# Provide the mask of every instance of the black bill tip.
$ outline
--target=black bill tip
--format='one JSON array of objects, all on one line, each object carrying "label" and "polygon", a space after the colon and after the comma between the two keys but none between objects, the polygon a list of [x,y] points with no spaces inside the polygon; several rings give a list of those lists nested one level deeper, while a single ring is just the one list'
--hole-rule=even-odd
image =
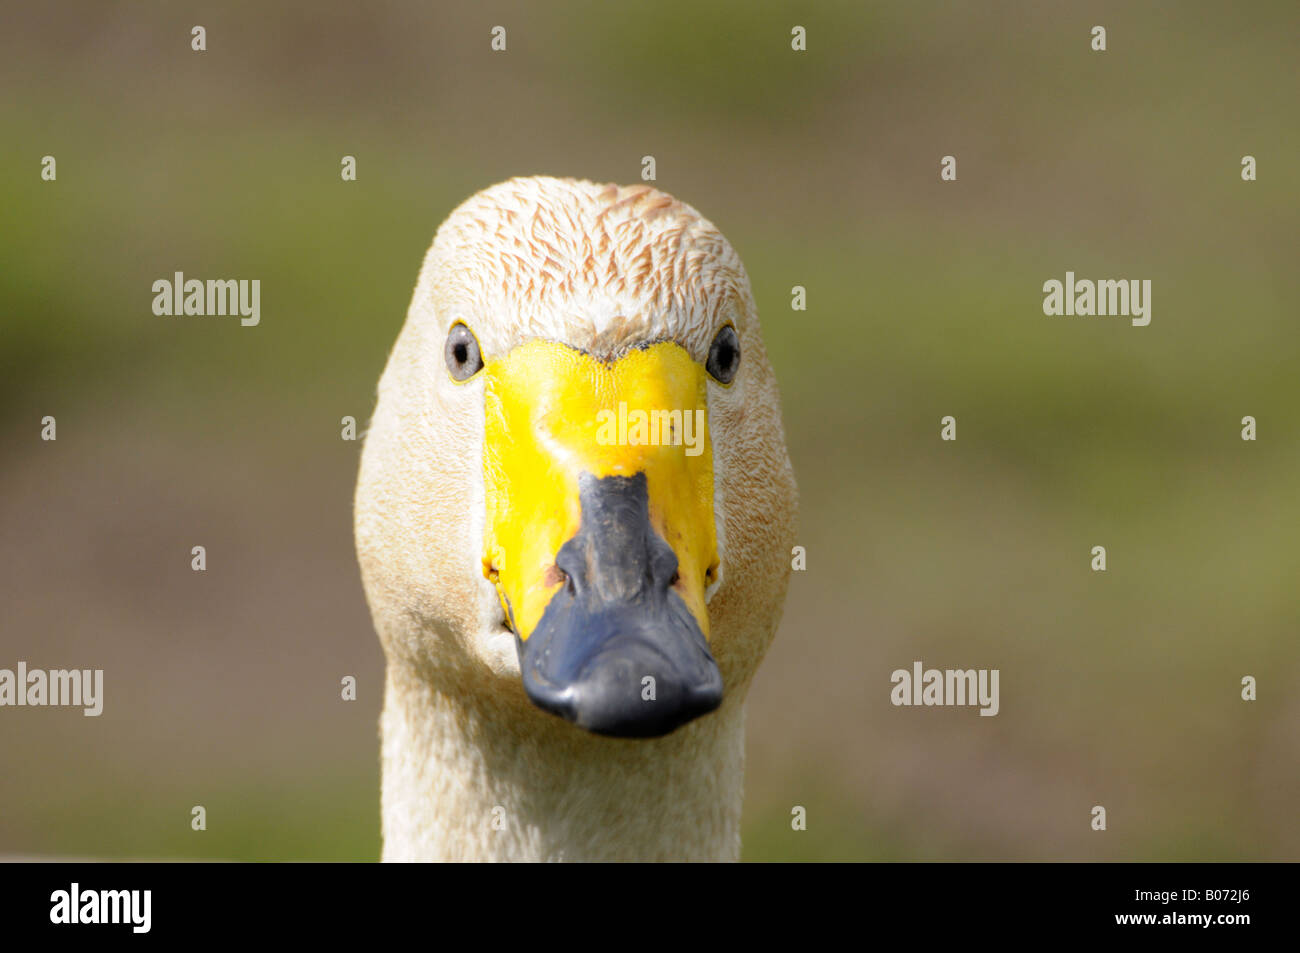
[{"label": "black bill tip", "polygon": [[668,734],[683,724],[717,708],[722,701],[722,677],[705,645],[693,646],[673,657],[640,638],[622,638],[615,635],[587,659],[573,678],[555,680],[545,674],[545,659],[531,658],[527,645],[523,646],[525,688],[530,699],[540,707],[594,733],[620,737],[654,737]]},{"label": "black bill tip", "polygon": [[518,646],[525,690],[535,704],[594,733],[622,737],[656,737],[718,708],[723,696],[722,677],[701,629],[674,586],[677,575],[677,557],[649,523],[645,474],[629,477],[581,478],[582,523],[579,533],[562,547],[555,563],[569,580],[552,598],[535,631]]}]

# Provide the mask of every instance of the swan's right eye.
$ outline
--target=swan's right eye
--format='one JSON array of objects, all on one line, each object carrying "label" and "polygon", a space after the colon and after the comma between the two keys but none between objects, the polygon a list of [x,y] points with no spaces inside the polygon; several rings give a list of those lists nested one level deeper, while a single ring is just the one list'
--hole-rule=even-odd
[{"label": "swan's right eye", "polygon": [[448,370],[454,380],[465,381],[482,369],[483,363],[478,343],[474,335],[465,324],[458,322],[450,328],[445,347],[445,357]]}]

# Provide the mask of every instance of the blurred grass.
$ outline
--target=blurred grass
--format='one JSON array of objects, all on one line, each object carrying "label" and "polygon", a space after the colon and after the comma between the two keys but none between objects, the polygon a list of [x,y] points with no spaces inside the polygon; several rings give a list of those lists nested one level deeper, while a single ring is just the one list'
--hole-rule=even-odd
[{"label": "blurred grass", "polygon": [[[172,5],[159,13],[87,4],[24,13],[0,42],[1,181],[9,226],[0,231],[0,425],[6,477],[25,480],[6,496],[7,527],[33,507],[74,548],[83,530],[35,488],[50,481],[31,422],[58,414],[62,452],[86,467],[64,425],[101,432],[100,463],[151,449],[147,472],[248,527],[230,541],[253,572],[301,562],[296,588],[260,596],[268,633],[325,590],[364,618],[345,529],[355,450],[336,441],[339,416],[365,418],[434,227],[465,196],[508,175],[546,172],[632,182],[644,153],[658,157],[661,184],[717,221],[747,262],[783,395],[811,569],[794,580],[783,632],[755,684],[749,736],[746,859],[1294,859],[1300,849],[1296,552],[1300,327],[1295,320],[1296,149],[1293,4],[1259,5],[1248,20],[1210,4],[1051,10],[1035,4],[717,5],[670,2],[645,11],[588,4],[426,8],[390,2],[365,12]],[[193,722],[212,754],[159,759],[141,740],[144,720],[125,721],[91,742],[68,720],[24,720],[22,737],[0,737],[0,762],[26,766],[0,783],[0,850],[107,855],[370,860],[379,853],[374,700],[322,730],[289,695],[251,696],[249,720]],[[888,672],[913,661],[1003,667],[1004,711],[996,720],[889,708]],[[150,283],[173,272],[261,278],[263,325],[152,317]],[[1041,283],[1070,269],[1081,276],[1152,278],[1153,323],[1043,317]],[[37,628],[0,627],[1,666],[59,628],[46,604],[99,583],[71,575],[57,553],[42,570],[46,588],[4,593]],[[125,469],[81,490],[90,513],[124,502],[128,522],[145,513]],[[85,635],[114,648],[169,635],[147,612],[127,608],[115,628]],[[373,677],[378,651],[362,623],[301,664],[305,683],[354,642]],[[239,628],[224,605],[247,597],[232,581],[208,609],[215,631]],[[1112,804],[1112,832],[1090,840],[1085,822],[1092,803]],[[0,557],[8,567],[31,561],[32,537],[14,534]],[[1109,25],[1111,51],[1092,57],[1085,42],[1093,21]],[[1234,687],[1245,672],[1261,677],[1261,701],[1243,706]],[[509,54],[487,52],[487,29],[508,24]],[[809,26],[809,54],[789,55],[789,26]],[[188,52],[188,26],[209,25],[209,53]],[[85,775],[49,755],[45,745],[92,759]],[[209,832],[188,831],[188,804],[209,806]],[[300,761],[267,768],[288,739],[301,739]],[[1088,548],[1108,546],[1109,573],[1087,573]],[[1259,155],[1260,182],[1240,183],[1239,157]],[[958,182],[938,182],[938,158],[958,154]],[[957,415],[959,442],[939,443],[939,418]],[[341,155],[358,155],[359,181],[338,181]],[[789,831],[790,805],[809,806],[809,830]],[[1260,442],[1239,441],[1243,414],[1259,417]],[[59,181],[40,182],[39,157],[57,155]],[[789,312],[791,285],[808,287],[809,311]],[[120,595],[128,606],[153,591],[143,580]],[[129,562],[118,536],[91,541]],[[324,513],[333,536],[307,541]]]}]

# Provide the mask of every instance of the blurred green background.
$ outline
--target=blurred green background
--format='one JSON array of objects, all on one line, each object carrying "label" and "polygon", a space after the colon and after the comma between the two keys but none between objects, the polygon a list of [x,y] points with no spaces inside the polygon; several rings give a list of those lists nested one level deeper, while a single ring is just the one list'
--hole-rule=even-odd
[{"label": "blurred green background", "polygon": [[[781,632],[753,687],[747,730],[746,859],[1300,860],[1300,656],[1297,236],[1299,221],[1296,4],[1213,4],[672,3],[644,4],[148,4],[64,3],[11,9],[0,39],[0,462],[0,666],[105,668],[106,711],[0,709],[0,855],[375,860],[379,851],[377,723],[383,670],[353,556],[350,507],[360,445],[339,440],[340,417],[369,418],[377,379],[404,317],[420,261],[438,223],[472,192],[513,175],[548,173],[631,184],[654,154],[659,185],[715,220],[747,262],[783,395],[809,568],[794,577]],[[889,673],[920,658],[927,666],[1001,669],[1001,713],[891,707]],[[262,322],[153,316],[151,283],[174,273],[262,279]],[[1069,270],[1083,277],[1152,279],[1152,322],[1043,316],[1041,283]],[[358,676],[359,701],[338,700],[342,675]],[[1091,546],[1107,546],[1109,571],[1089,571]],[[939,441],[940,417],[958,418],[958,442]],[[1089,830],[1092,805],[1107,806],[1109,831]],[[939,181],[941,156],[957,156],[958,181]],[[1244,674],[1259,678],[1259,701],[1239,700]],[[1108,52],[1090,51],[1092,25],[1108,28]],[[357,156],[358,181],[340,181],[341,156]],[[490,52],[489,30],[507,27],[508,52]],[[1259,182],[1239,178],[1244,154],[1258,157]],[[807,27],[808,52],[790,51],[792,25]],[[808,288],[808,311],[790,311],[791,286]],[[808,808],[808,831],[790,831],[791,806]],[[189,570],[194,544],[207,546],[208,572]],[[207,807],[208,831],[189,830],[193,804]],[[58,442],[39,440],[44,415],[57,416]],[[1239,439],[1245,414],[1259,419],[1258,442]],[[192,25],[207,28],[207,52],[190,51]],[[39,178],[45,154],[57,157],[57,182]]]}]

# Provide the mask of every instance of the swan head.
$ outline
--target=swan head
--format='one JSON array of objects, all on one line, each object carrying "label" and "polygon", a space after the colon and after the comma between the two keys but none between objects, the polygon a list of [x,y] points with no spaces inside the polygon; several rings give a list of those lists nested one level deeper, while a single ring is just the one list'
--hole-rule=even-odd
[{"label": "swan head", "polygon": [[401,664],[477,709],[516,720],[557,715],[596,734],[637,737],[663,735],[743,693],[774,631],[787,581],[796,501],[774,379],[763,348],[749,281],[738,257],[721,233],[694,209],[655,189],[538,177],[511,180],[474,195],[442,224],[424,261],[406,321],[380,382],[378,404],[366,439],[356,500],[356,537],[366,592],[390,664]]}]

